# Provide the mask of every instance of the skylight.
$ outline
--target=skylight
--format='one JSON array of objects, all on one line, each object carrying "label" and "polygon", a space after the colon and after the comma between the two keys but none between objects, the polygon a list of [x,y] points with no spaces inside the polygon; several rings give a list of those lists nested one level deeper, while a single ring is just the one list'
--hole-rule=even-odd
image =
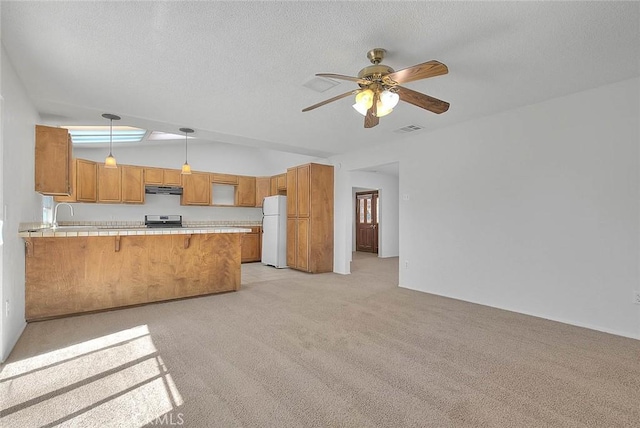
[{"label": "skylight", "polygon": [[[147,140],[154,141],[169,140],[182,140],[186,137],[185,136],[184,134],[177,134],[169,133],[158,131],[152,131],[148,137],[147,136]],[[188,137],[190,139],[195,137]]]},{"label": "skylight", "polygon": [[[109,126],[61,126],[68,129],[74,144],[102,144],[109,143],[110,139],[110,133]],[[147,131],[143,129],[126,126],[113,126],[112,139],[113,143],[136,143],[141,141],[144,137]]]}]

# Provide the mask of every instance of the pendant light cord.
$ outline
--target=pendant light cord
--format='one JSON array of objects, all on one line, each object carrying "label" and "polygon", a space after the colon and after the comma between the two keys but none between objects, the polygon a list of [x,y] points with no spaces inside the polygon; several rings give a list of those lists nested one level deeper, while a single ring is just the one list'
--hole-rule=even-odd
[{"label": "pendant light cord", "polygon": [[112,126],[113,118],[111,118],[110,121],[110,148],[109,157],[112,157]]},{"label": "pendant light cord", "polygon": [[188,148],[187,150],[188,144],[187,142],[188,138],[188,134],[189,133],[185,132],[185,163],[189,162],[188,161]]}]

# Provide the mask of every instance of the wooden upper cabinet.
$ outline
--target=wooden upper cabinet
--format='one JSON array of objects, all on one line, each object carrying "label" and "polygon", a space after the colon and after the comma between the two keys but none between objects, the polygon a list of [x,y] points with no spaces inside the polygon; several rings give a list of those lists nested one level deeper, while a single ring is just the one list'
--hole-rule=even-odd
[{"label": "wooden upper cabinet", "polygon": [[102,164],[98,164],[98,177],[97,184],[98,196],[97,203],[120,203],[122,200],[122,167],[114,168],[107,168]]},{"label": "wooden upper cabinet", "polygon": [[67,129],[36,125],[35,130],[35,191],[45,195],[71,195],[72,191],[71,162],[72,164],[72,145],[71,138]]},{"label": "wooden upper cabinet", "polygon": [[177,169],[167,169],[151,167],[144,167],[144,184],[147,185],[182,186],[182,181],[181,170]]},{"label": "wooden upper cabinet", "polygon": [[256,181],[255,177],[242,176],[238,176],[238,183],[235,194],[236,198],[235,205],[240,206],[255,207],[256,203]]},{"label": "wooden upper cabinet", "polygon": [[277,190],[280,191],[286,191],[287,189],[287,175],[288,174],[284,173],[283,174],[279,174],[277,177]]},{"label": "wooden upper cabinet", "polygon": [[181,205],[210,205],[211,201],[211,181],[209,173],[197,172],[192,172],[192,174],[182,176],[182,181],[183,193],[181,197]]},{"label": "wooden upper cabinet", "polygon": [[144,187],[144,167],[124,165],[122,167],[122,203],[136,203],[140,204],[144,203],[145,190]]},{"label": "wooden upper cabinet", "polygon": [[239,176],[230,174],[212,173],[211,174],[211,181],[212,183],[221,184],[230,184],[235,185],[239,184]]},{"label": "wooden upper cabinet", "polygon": [[66,196],[55,196],[54,199],[57,202],[96,202],[97,198],[97,166],[95,162],[82,159],[74,159],[71,164],[71,173],[72,191],[70,195]]},{"label": "wooden upper cabinet", "polygon": [[151,185],[163,185],[164,183],[163,173],[163,169],[159,168],[144,168],[144,183]]},{"label": "wooden upper cabinet", "polygon": [[311,165],[307,164],[299,167],[297,167],[297,180],[296,185],[297,209],[298,217],[309,217],[310,213],[310,200],[311,196],[310,179],[310,171]]},{"label": "wooden upper cabinet", "polygon": [[284,173],[270,177],[270,195],[287,195],[287,183],[288,185],[287,173]]},{"label": "wooden upper cabinet", "polygon": [[287,213],[288,217],[309,217],[311,209],[311,164],[304,165],[288,169],[287,176]]},{"label": "wooden upper cabinet", "polygon": [[82,159],[76,159],[75,171],[76,177],[75,179],[76,187],[75,193],[77,202],[97,202],[97,166],[96,162]]},{"label": "wooden upper cabinet", "polygon": [[298,217],[297,204],[297,167],[287,169],[287,217]]},{"label": "wooden upper cabinet", "polygon": [[270,196],[270,177],[256,177],[256,190],[255,203],[256,201],[255,207],[263,207],[263,201],[265,197]]},{"label": "wooden upper cabinet", "polygon": [[182,186],[182,175],[180,169],[163,169],[163,184],[167,186]]}]

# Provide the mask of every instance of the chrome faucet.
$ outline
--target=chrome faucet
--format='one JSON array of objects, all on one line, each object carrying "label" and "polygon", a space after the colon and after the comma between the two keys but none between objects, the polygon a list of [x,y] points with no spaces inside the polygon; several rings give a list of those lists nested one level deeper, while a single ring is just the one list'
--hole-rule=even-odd
[{"label": "chrome faucet", "polygon": [[70,209],[71,216],[73,216],[74,215],[73,208],[69,203],[63,202],[56,204],[56,205],[54,209],[53,221],[52,228],[56,228],[58,227],[57,218],[57,214],[59,206],[64,205],[68,206]]}]

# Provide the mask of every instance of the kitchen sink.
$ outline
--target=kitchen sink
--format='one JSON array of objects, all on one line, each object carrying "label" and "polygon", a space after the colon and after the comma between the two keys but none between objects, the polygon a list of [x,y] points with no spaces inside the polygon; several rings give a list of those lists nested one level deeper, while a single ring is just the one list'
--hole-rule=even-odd
[{"label": "kitchen sink", "polygon": [[64,225],[62,226],[52,227],[48,230],[59,231],[65,231],[84,230],[98,230],[98,226],[91,226],[71,225]]}]

